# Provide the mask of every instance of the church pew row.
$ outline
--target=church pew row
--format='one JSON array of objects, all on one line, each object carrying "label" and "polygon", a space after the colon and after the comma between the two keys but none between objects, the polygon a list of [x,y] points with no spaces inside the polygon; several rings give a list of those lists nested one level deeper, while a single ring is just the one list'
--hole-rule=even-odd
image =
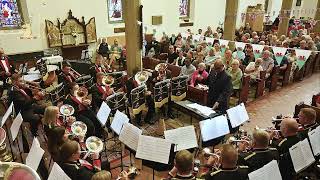
[{"label": "church pew row", "polygon": [[269,90],[271,92],[276,90],[277,88],[279,78],[280,66],[274,66],[274,67],[272,71],[270,79],[271,79]]},{"label": "church pew row", "polygon": [[257,83],[256,88],[255,98],[259,98],[259,97],[263,96],[265,88],[266,76],[266,71],[261,71],[260,73],[260,77],[261,78],[257,79]]}]

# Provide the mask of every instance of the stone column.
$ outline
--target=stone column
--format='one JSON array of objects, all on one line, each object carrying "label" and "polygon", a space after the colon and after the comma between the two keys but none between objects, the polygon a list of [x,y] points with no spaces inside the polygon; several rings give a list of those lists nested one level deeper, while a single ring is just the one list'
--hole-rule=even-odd
[{"label": "stone column", "polygon": [[[224,39],[234,41],[235,37],[236,23],[238,7],[239,0],[226,0],[225,16],[224,29]],[[234,43],[229,43],[230,50],[234,48]]]},{"label": "stone column", "polygon": [[316,25],[313,30],[314,32],[319,33],[320,33],[320,0],[318,0],[317,4],[317,8],[314,19],[318,21],[316,24]]},{"label": "stone column", "polygon": [[124,0],[123,3],[123,7],[124,7],[123,11],[125,23],[125,35],[126,39],[127,61],[127,71],[129,76],[131,76],[134,69],[136,68],[141,69],[141,49],[140,44],[142,40],[141,41],[140,34],[140,25],[138,25],[137,21],[139,20],[140,4],[140,0]]},{"label": "stone column", "polygon": [[[281,18],[278,28],[278,36],[285,35],[287,36],[288,29],[290,17],[292,8],[293,0],[282,0],[282,5],[280,13],[280,20]],[[289,9],[290,13],[287,13],[287,12]]]}]

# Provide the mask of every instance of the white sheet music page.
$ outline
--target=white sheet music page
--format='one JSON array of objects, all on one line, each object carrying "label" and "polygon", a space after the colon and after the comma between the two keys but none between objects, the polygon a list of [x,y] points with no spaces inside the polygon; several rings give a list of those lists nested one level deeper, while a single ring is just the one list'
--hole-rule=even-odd
[{"label": "white sheet music page", "polygon": [[12,137],[13,142],[15,140],[17,136],[21,125],[23,121],[23,119],[21,114],[19,111],[19,113],[14,120],[10,128],[11,133]]},{"label": "white sheet music page", "polygon": [[308,134],[310,142],[314,155],[317,156],[320,154],[320,139],[319,141],[320,137],[320,126],[317,127],[317,128],[309,132]]},{"label": "white sheet music page", "polygon": [[14,105],[12,101],[11,103],[7,110],[3,116],[1,122],[1,128],[3,126],[9,117],[13,112]]},{"label": "white sheet music page", "polygon": [[123,126],[123,127],[119,136],[119,140],[131,149],[137,151],[138,144],[139,138],[139,137],[142,133],[142,130],[135,126],[129,123],[125,123]]},{"label": "white sheet music page", "polygon": [[290,148],[289,150],[290,154],[294,167],[294,168],[297,173],[299,172],[310,165],[312,163],[315,161],[310,147],[307,138],[304,140],[299,142],[295,145]]},{"label": "white sheet music page", "polygon": [[210,116],[210,115],[215,113],[215,111],[211,108],[206,106],[202,106],[202,105],[195,103],[191,103],[193,104],[187,104],[187,106],[198,111],[202,114],[206,116]]},{"label": "white sheet music page", "polygon": [[67,175],[61,168],[58,164],[54,162],[54,164],[49,175],[48,180],[70,180],[72,179],[67,176]]},{"label": "white sheet music page", "polygon": [[272,161],[261,168],[248,174],[249,178],[249,180],[282,180],[282,179],[278,165],[276,160],[274,160]]},{"label": "white sheet music page", "polygon": [[238,109],[241,120],[242,123],[248,121],[249,120],[249,116],[245,107],[244,103],[240,103],[242,104],[238,105]]},{"label": "white sheet music page", "polygon": [[170,153],[171,147],[171,142],[165,139],[157,138],[149,136],[140,135],[136,154],[136,158],[138,158],[155,162],[163,163],[164,164],[168,164],[169,160]]},{"label": "white sheet music page", "polygon": [[227,113],[230,120],[231,126],[234,128],[239,126],[245,122],[245,121],[249,120],[249,117],[247,112],[243,103],[239,105],[231,108],[227,110]]},{"label": "white sheet music page", "polygon": [[112,122],[110,127],[111,127],[112,130],[118,135],[120,134],[122,127],[124,123],[128,123],[129,121],[129,119],[126,114],[123,113],[117,110],[115,114]]},{"label": "white sheet music page", "polygon": [[97,117],[100,122],[103,126],[105,125],[108,119],[109,115],[111,111],[110,107],[103,101],[97,114]]},{"label": "white sheet music page", "polygon": [[26,165],[30,167],[34,170],[37,171],[39,165],[42,157],[44,153],[44,151],[40,146],[40,144],[37,138],[34,138],[33,141],[32,145],[28,154],[26,158]]},{"label": "white sheet music page", "polygon": [[170,130],[164,131],[165,139],[166,139],[177,145],[175,149],[175,151],[177,151],[198,147],[197,139],[194,126],[192,125],[193,126],[188,126]]},{"label": "white sheet music page", "polygon": [[230,132],[227,119],[224,115],[223,115],[210,119],[202,121],[199,122],[200,126],[202,141],[204,141],[205,142],[213,139],[230,133]]}]

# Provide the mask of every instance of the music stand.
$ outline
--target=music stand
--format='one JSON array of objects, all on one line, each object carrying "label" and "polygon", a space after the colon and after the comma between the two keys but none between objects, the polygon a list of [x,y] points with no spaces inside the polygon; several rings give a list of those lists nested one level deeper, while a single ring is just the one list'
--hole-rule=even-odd
[{"label": "music stand", "polygon": [[[106,102],[109,107],[110,107],[111,111],[109,117],[114,116],[117,110],[121,111],[119,112],[126,111],[127,111],[127,100],[126,93],[122,92],[119,92],[107,97]],[[111,150],[109,152],[120,153],[121,158],[121,162],[119,166],[112,168],[114,169],[120,167],[122,171],[124,166],[123,163],[123,157],[121,143],[113,134],[113,137],[111,138],[105,138],[105,142],[109,141],[113,141],[115,144],[113,147],[115,148]],[[120,151],[116,150],[115,147],[120,143]],[[130,154],[130,165],[131,163],[131,152]],[[107,148],[105,145],[105,150],[107,153]],[[105,124],[110,124],[109,121]]]},{"label": "music stand", "polygon": [[146,100],[145,96],[146,86],[144,85],[140,85],[142,86],[137,87],[132,90],[130,96],[131,94],[131,104],[133,112],[133,115],[136,115],[140,113],[145,107]]},{"label": "music stand", "polygon": [[61,83],[53,89],[49,94],[50,98],[52,102],[52,103],[56,105],[59,101],[64,99],[65,95],[65,89],[63,83]]},{"label": "music stand", "polygon": [[89,51],[87,48],[86,50],[82,50],[81,55],[81,60],[86,60],[87,61],[91,59],[92,57],[92,51]]},{"label": "music stand", "polygon": [[89,89],[92,88],[93,84],[94,85],[93,81],[93,77],[90,76],[92,75],[83,75],[85,76],[80,76],[80,77],[76,79],[76,83],[80,86],[83,86]]},{"label": "music stand", "polygon": [[36,64],[37,69],[39,70],[40,74],[42,77],[46,75],[48,71],[47,66],[47,65],[44,59],[40,59]]},{"label": "music stand", "polygon": [[187,85],[188,76],[180,76],[172,78],[171,83],[171,100],[175,102],[183,100],[186,97],[187,89],[188,86]]},{"label": "music stand", "polygon": [[[165,79],[167,80],[164,80],[155,84],[154,89],[154,100],[155,108],[159,108],[163,107],[163,105],[167,104],[169,101],[169,97],[170,83],[170,79]],[[165,116],[167,116],[168,107],[164,109],[165,112]]]}]

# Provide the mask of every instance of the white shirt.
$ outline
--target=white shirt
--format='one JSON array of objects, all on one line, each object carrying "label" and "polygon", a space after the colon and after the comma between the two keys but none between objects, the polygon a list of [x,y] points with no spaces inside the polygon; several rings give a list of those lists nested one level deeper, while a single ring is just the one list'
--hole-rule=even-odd
[{"label": "white shirt", "polygon": [[[255,66],[255,62],[250,62],[246,68],[246,71],[250,71],[254,70],[254,72],[248,74],[253,79],[260,78],[260,72],[264,70],[263,69],[261,65],[257,68]],[[246,74],[248,73],[244,73]]]}]

